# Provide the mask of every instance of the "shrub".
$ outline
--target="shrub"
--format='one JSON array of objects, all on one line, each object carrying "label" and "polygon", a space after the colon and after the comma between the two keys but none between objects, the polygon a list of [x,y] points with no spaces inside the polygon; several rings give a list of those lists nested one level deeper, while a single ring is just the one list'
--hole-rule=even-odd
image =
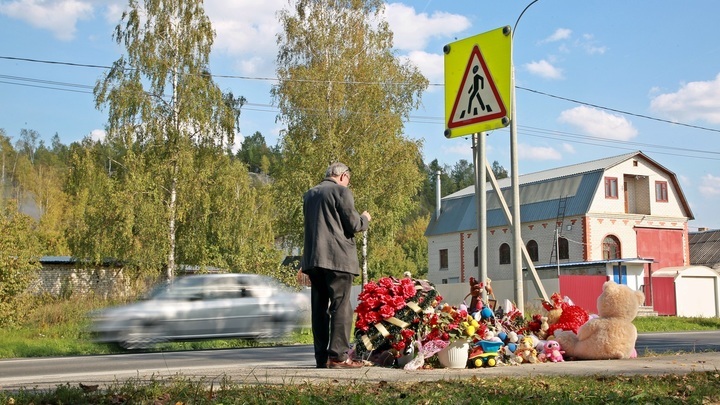
[{"label": "shrub", "polygon": [[18,212],[12,208],[7,206],[0,209],[0,217],[0,244],[0,326],[9,326],[17,323],[28,313],[29,307],[28,303],[31,298],[27,289],[37,276],[37,270],[41,267],[38,260],[40,249],[39,242],[33,228],[34,222],[32,218]]}]

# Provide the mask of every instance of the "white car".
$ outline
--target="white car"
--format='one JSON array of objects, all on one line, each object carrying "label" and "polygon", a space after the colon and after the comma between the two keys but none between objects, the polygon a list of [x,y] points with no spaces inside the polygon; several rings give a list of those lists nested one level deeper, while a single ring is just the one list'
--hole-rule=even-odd
[{"label": "white car", "polygon": [[297,328],[309,311],[309,300],[306,294],[294,291],[270,277],[253,274],[209,274],[178,277],[173,283],[158,285],[146,299],[131,304],[103,309],[92,314],[91,330],[97,342],[116,343],[126,349],[146,349],[162,342],[200,340],[227,338],[243,338],[254,339],[279,337]]}]

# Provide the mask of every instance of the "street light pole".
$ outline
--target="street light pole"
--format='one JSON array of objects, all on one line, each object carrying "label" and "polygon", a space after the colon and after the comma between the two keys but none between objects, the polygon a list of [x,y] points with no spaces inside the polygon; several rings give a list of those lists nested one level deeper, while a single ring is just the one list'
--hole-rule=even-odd
[{"label": "street light pole", "polygon": [[[519,311],[524,314],[524,296],[522,266],[522,250],[523,244],[521,234],[520,197],[519,192],[519,187],[517,129],[517,118],[514,59],[513,52],[514,46],[511,46],[511,95],[512,99],[511,108],[510,142],[512,182],[513,208],[512,214],[513,236],[513,258],[515,289],[514,294],[515,302]],[[528,8],[539,0],[534,0],[523,9],[516,22],[512,34],[512,40],[514,37],[515,31],[520,20],[523,15]]]}]

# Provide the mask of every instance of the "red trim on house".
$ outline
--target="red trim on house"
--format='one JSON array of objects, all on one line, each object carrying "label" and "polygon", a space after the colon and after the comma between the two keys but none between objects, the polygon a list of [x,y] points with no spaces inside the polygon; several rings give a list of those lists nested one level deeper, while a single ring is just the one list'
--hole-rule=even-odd
[{"label": "red trim on house", "polygon": [[584,243],[583,244],[584,248],[583,249],[583,261],[588,261],[591,256],[591,245],[590,241],[591,231],[590,221],[588,216],[582,217],[583,223],[582,238]]},{"label": "red trim on house", "polygon": [[463,233],[461,231],[460,236],[460,282],[464,283],[465,281],[465,263],[464,256],[465,244],[464,242],[465,238]]}]

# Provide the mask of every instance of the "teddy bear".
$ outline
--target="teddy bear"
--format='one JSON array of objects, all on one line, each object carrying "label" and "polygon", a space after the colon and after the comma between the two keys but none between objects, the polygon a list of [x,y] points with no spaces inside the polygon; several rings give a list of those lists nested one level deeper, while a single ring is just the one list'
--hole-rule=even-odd
[{"label": "teddy bear", "polygon": [[566,351],[561,350],[561,346],[557,341],[553,340],[547,340],[544,345],[543,352],[539,356],[540,360],[544,361],[557,362],[563,362],[564,360],[563,355]]},{"label": "teddy bear", "polygon": [[631,358],[637,337],[637,329],[632,323],[638,312],[640,306],[644,303],[645,297],[643,293],[632,289],[626,285],[621,285],[612,281],[608,281],[603,284],[603,290],[597,300],[598,315],[589,320],[578,329],[577,334],[570,331],[555,331],[555,339],[565,351],[567,356],[577,359],[597,360],[606,359],[618,359]]},{"label": "teddy bear", "polygon": [[469,297],[471,297],[470,303],[468,307],[468,313],[474,314],[480,311],[483,307],[482,299],[481,295],[484,288],[484,283],[483,283],[471,276],[469,279],[470,293],[466,295],[465,300]]},{"label": "teddy bear", "polygon": [[538,363],[539,361],[533,340],[530,336],[523,337],[518,343],[515,351],[513,359],[517,364],[524,363]]}]

